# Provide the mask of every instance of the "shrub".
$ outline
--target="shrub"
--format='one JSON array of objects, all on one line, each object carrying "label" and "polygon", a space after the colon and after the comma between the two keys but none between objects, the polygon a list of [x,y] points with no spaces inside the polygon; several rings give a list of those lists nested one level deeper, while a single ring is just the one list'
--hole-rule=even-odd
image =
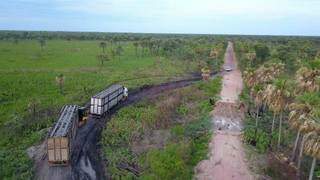
[{"label": "shrub", "polygon": [[153,150],[148,152],[147,155],[146,161],[149,166],[149,170],[150,174],[147,174],[141,178],[143,179],[161,179],[165,180],[178,179],[182,180],[191,178],[191,173],[188,168],[186,163],[190,157],[189,144],[186,142],[175,144],[171,144],[166,146],[164,150]]},{"label": "shrub", "polygon": [[183,115],[181,116],[186,116],[187,115],[189,111],[187,106],[184,104],[180,104],[182,105],[178,106],[177,110],[178,114]]},{"label": "shrub", "polygon": [[271,141],[270,137],[267,133],[260,129],[257,130],[255,127],[246,127],[244,131],[244,141],[252,145],[256,146],[256,149],[261,153],[265,153],[269,146]]},{"label": "shrub", "polygon": [[187,137],[192,138],[190,139],[195,139],[207,134],[211,132],[208,131],[210,130],[212,125],[211,124],[211,120],[209,116],[208,115],[203,117],[200,120],[193,122],[187,125],[185,132]]},{"label": "shrub", "polygon": [[174,95],[176,96],[171,96],[162,101],[159,101],[157,105],[156,104],[158,111],[157,113],[156,128],[168,128],[171,123],[172,118],[176,112],[176,109],[179,105],[181,101],[181,95],[179,94]]},{"label": "shrub", "polygon": [[174,126],[172,129],[171,127],[171,131],[172,135],[173,135],[178,138],[180,139],[180,138],[184,137],[185,132],[185,128],[181,125],[178,125]]}]

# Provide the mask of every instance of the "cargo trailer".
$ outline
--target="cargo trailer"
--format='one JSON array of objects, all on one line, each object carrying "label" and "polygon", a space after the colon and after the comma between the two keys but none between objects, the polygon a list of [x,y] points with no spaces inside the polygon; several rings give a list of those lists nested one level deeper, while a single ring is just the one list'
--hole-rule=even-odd
[{"label": "cargo trailer", "polygon": [[90,114],[100,116],[102,116],[121,101],[125,99],[128,95],[128,89],[123,86],[116,84],[117,85],[113,85],[101,92],[91,98],[90,109]]},{"label": "cargo trailer", "polygon": [[79,106],[75,105],[66,105],[61,109],[61,113],[58,120],[50,133],[48,138],[47,141],[47,148],[48,162],[52,165],[66,165],[69,163],[71,155],[72,149],[72,142],[74,142],[78,125],[79,117]]}]

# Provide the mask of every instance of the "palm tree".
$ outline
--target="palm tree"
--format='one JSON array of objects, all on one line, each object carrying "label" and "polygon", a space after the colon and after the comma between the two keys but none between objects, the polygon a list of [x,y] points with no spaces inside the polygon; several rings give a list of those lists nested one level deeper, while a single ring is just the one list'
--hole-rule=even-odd
[{"label": "palm tree", "polygon": [[61,95],[62,93],[63,95],[63,87],[65,79],[65,78],[63,74],[58,74],[60,75],[56,76],[56,82],[59,87]]},{"label": "palm tree", "polygon": [[299,171],[300,170],[303,154],[305,143],[309,137],[310,136],[311,136],[313,132],[319,131],[320,128],[319,127],[313,119],[309,116],[305,118],[304,122],[301,126],[299,130],[304,134],[302,140],[300,147],[299,155],[298,159],[298,163],[297,167]]},{"label": "palm tree", "polygon": [[122,46],[118,45],[120,46],[116,46],[118,47],[116,48],[115,53],[119,58],[120,60],[120,57],[122,54],[124,50]]},{"label": "palm tree", "polygon": [[260,107],[262,106],[263,102],[263,87],[258,85],[255,85],[253,90],[253,94],[254,100],[256,107],[256,128],[258,127],[258,123],[259,113]]},{"label": "palm tree", "polygon": [[298,88],[297,89],[297,93],[298,93],[306,91],[311,92],[316,92],[320,90],[320,85],[319,81],[320,77],[320,70],[316,69],[315,70],[309,69],[305,67],[302,67],[297,71],[296,78]]},{"label": "palm tree", "polygon": [[209,57],[215,59],[218,57],[219,53],[220,52],[216,49],[218,48],[213,48],[210,52],[210,53]]},{"label": "palm tree", "polygon": [[250,68],[247,68],[244,72],[244,81],[245,81],[247,86],[250,88],[252,88],[256,83],[256,77],[254,69]]},{"label": "palm tree", "polygon": [[135,48],[135,53],[137,57],[138,53],[139,42],[133,42],[133,44]]},{"label": "palm tree", "polygon": [[278,149],[280,148],[281,138],[282,129],[283,111],[286,109],[287,105],[289,96],[290,98],[290,93],[287,89],[287,80],[283,79],[279,79],[275,81],[275,89],[273,99],[271,106],[275,113],[279,114],[279,128],[278,141],[277,145]]},{"label": "palm tree", "polygon": [[46,40],[43,38],[41,38],[38,40],[41,48],[41,51],[43,51],[43,49],[46,44]]},{"label": "palm tree", "polygon": [[315,59],[320,59],[320,50],[318,50],[316,54]]},{"label": "palm tree", "polygon": [[[289,120],[292,119],[295,124],[289,123],[296,127],[300,126],[298,130],[297,136],[291,159],[294,160],[295,152],[297,147],[298,140],[301,133],[305,134],[301,143],[298,162],[298,169],[300,169],[302,156],[302,152],[305,140],[305,135],[313,130],[317,127],[314,121],[307,119],[306,116],[315,115],[317,110],[312,102],[316,98],[312,95],[318,93],[320,84],[318,82],[320,75],[320,70],[314,70],[303,67],[297,71],[296,76],[296,80],[297,88],[295,89],[295,93],[304,99],[299,106],[300,110],[299,113],[296,108],[294,112],[290,113]],[[305,94],[300,94],[303,93]]]},{"label": "palm tree", "polygon": [[300,128],[303,124],[306,117],[311,111],[311,109],[310,105],[303,103],[293,103],[289,105],[289,111],[290,109],[289,117],[288,121],[291,128],[296,130],[298,131],[297,134],[293,150],[292,152],[291,161],[295,161],[294,160],[296,153],[297,147],[300,137],[301,133]]},{"label": "palm tree", "polygon": [[246,57],[250,62],[251,67],[253,64],[253,62],[256,58],[256,53],[254,52],[248,52],[250,53],[246,53]]},{"label": "palm tree", "polygon": [[40,100],[36,98],[31,98],[29,101],[28,105],[28,109],[31,114],[32,114],[34,120],[36,118],[36,114],[38,105],[40,104]]},{"label": "palm tree", "polygon": [[313,178],[314,171],[316,164],[316,160],[319,159],[320,159],[320,139],[319,134],[313,131],[308,136],[305,141],[304,148],[304,152],[305,154],[310,156],[313,157],[312,165],[311,166],[309,176],[309,180],[312,180]]},{"label": "palm tree", "polygon": [[99,45],[100,48],[102,48],[102,52],[105,53],[105,49],[107,45],[106,42],[100,42]]},{"label": "palm tree", "polygon": [[273,112],[273,116],[271,130],[272,135],[274,131],[274,129],[275,119],[277,114],[274,110],[272,105],[275,93],[275,86],[271,84],[268,84],[265,89],[263,93],[263,101],[264,101],[266,105],[268,105]]},{"label": "palm tree", "polygon": [[102,67],[104,65],[104,61],[106,61],[110,60],[109,56],[106,54],[99,54],[101,55],[97,55],[96,59],[97,57],[97,59],[101,64]]},{"label": "palm tree", "polygon": [[255,74],[256,74],[257,81],[260,83],[270,83],[282,73],[284,69],[284,64],[280,63],[265,63],[257,69]]}]

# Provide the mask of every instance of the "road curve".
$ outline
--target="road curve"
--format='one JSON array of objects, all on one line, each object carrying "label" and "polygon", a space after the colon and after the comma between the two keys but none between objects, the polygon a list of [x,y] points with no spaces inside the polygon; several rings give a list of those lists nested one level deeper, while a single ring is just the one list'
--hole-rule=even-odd
[{"label": "road curve", "polygon": [[[113,108],[107,116],[102,118],[90,117],[86,125],[78,129],[76,139],[74,145],[74,149],[72,153],[71,162],[68,166],[49,166],[46,155],[45,142],[40,145],[43,154],[39,155],[35,160],[35,172],[36,179],[43,180],[84,180],[107,179],[104,174],[108,174],[105,170],[105,160],[101,157],[99,140],[101,139],[101,134],[112,114],[116,113],[121,108],[135,103],[144,98],[152,98],[166,91],[188,86],[201,79],[200,74],[195,74],[190,77],[183,80],[169,82],[156,85],[145,86],[129,92],[129,98],[124,102]],[[216,76],[221,73],[212,73],[212,77]]]}]

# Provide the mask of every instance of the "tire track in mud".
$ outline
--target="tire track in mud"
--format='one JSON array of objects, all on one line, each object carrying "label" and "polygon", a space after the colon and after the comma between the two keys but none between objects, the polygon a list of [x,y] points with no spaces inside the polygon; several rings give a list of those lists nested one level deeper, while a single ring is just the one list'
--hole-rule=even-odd
[{"label": "tire track in mud", "polygon": [[[48,165],[46,157],[35,162],[36,166],[36,178],[39,179],[59,180],[63,179],[70,180],[81,180],[110,179],[104,175],[109,173],[104,171],[107,160],[102,157],[100,152],[101,148],[99,141],[101,138],[102,129],[106,128],[108,120],[110,120],[111,116],[116,113],[119,109],[136,103],[145,98],[153,98],[159,95],[163,92],[188,86],[202,79],[199,74],[192,74],[192,77],[187,79],[163,83],[158,85],[148,85],[129,91],[129,96],[127,100],[114,107],[105,117],[99,118],[90,115],[87,123],[82,127],[78,129],[77,135],[74,144],[74,149],[71,156],[71,164],[68,166],[60,166],[52,167]],[[212,73],[212,79],[221,73]],[[89,102],[85,104],[88,106]]]}]

